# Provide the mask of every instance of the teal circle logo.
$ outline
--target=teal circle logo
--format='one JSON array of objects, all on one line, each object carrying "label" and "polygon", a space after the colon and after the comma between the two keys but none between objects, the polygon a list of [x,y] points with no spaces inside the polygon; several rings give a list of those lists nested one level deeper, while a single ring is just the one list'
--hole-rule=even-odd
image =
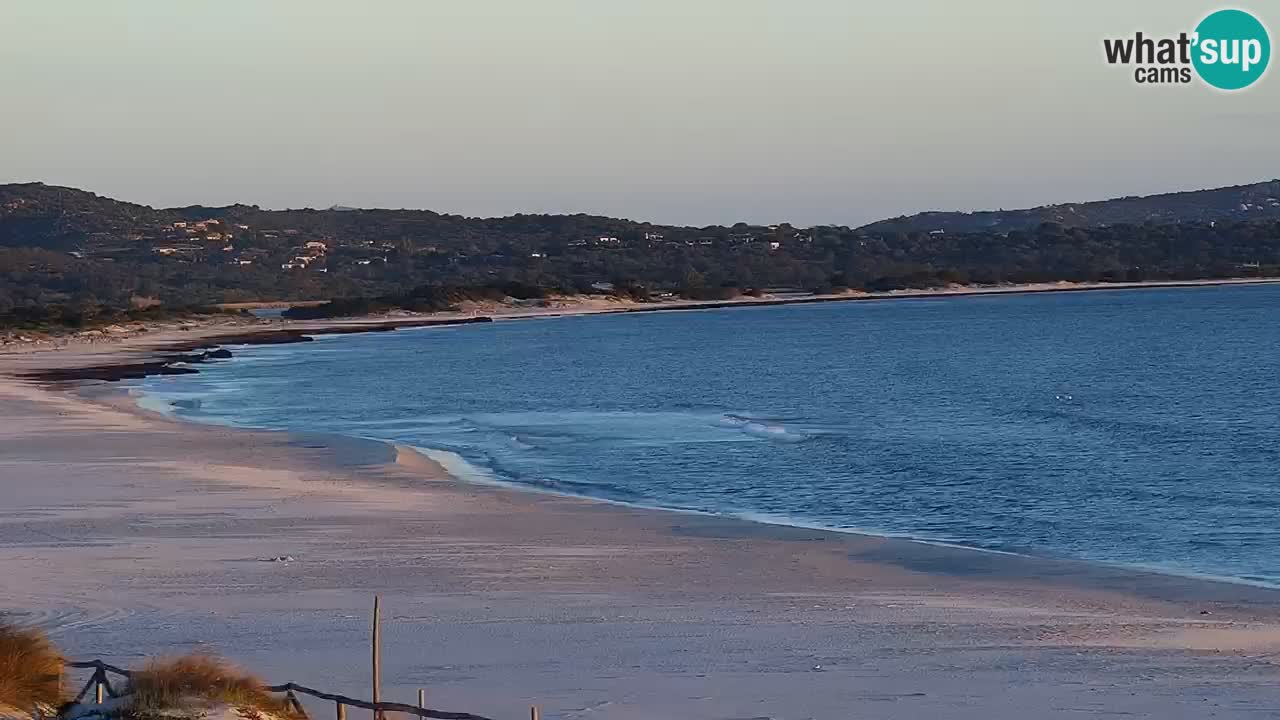
[{"label": "teal circle logo", "polygon": [[1270,57],[1270,38],[1264,25],[1250,13],[1234,9],[1223,9],[1208,15],[1197,25],[1193,64],[1201,79],[1212,87],[1229,91],[1246,88],[1258,81],[1266,71]]}]

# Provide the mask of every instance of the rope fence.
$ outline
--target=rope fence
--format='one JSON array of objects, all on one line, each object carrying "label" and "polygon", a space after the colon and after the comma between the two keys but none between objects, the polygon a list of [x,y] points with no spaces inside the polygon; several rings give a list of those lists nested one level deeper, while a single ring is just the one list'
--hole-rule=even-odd
[{"label": "rope fence", "polygon": [[[335,703],[336,720],[346,720],[346,707],[353,707],[371,711],[380,719],[387,711],[436,720],[492,720],[483,716],[462,712],[453,712],[431,709],[424,706],[382,701],[373,702],[325,692],[290,682],[264,688],[269,692],[284,693],[291,708],[303,718],[309,718],[297,695],[300,694]],[[95,704],[102,704],[107,697],[118,698],[127,695],[111,684],[110,675],[127,679],[133,675],[131,671],[98,660],[64,663],[69,668],[94,670],[93,675],[74,699],[74,703],[80,703],[93,691]],[[530,709],[530,717],[536,720],[540,719],[540,712],[536,707]],[[425,700],[424,693],[419,692],[420,703]]]}]

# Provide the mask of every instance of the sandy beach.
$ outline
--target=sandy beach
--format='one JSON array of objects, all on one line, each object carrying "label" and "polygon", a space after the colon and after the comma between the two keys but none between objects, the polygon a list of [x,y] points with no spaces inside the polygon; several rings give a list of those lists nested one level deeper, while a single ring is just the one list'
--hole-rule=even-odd
[{"label": "sandy beach", "polygon": [[988,553],[906,541],[657,511],[462,482],[413,449],[341,437],[249,431],[188,424],[145,412],[112,383],[38,384],[20,377],[31,371],[144,361],[166,347],[226,331],[214,327],[0,356],[0,578],[0,611],[46,627],[72,655],[128,665],[143,656],[206,649],[220,652],[269,678],[368,697],[367,617],[374,592],[386,603],[384,698],[411,702],[424,686],[434,707],[516,719],[536,702],[548,718],[1073,718],[1115,715],[1156,718],[1261,718],[1280,713],[1280,591],[1074,562]]},{"label": "sandy beach", "polygon": [[[319,320],[284,320],[280,318],[234,316],[138,322],[47,337],[21,331],[0,332],[0,352],[29,352],[74,346],[83,352],[87,346],[114,346],[122,342],[154,348],[160,340],[177,347],[194,338],[214,338],[268,332],[268,328],[291,333],[385,330],[477,321],[500,321],[603,314],[693,311],[800,304],[944,299],[1035,294],[1165,289],[1189,289],[1229,286],[1254,286],[1280,283],[1280,278],[1222,278],[1218,279],[1100,283],[1055,282],[995,285],[954,285],[949,287],[878,292],[851,291],[829,294],[792,294],[737,297],[725,300],[699,300],[671,299],[642,303],[629,298],[584,295],[550,298],[540,302],[529,301],[464,303],[455,310],[429,313],[396,312],[372,317],[342,317]],[[294,306],[316,306],[324,301],[229,303],[219,306],[227,311],[281,310]]]}]

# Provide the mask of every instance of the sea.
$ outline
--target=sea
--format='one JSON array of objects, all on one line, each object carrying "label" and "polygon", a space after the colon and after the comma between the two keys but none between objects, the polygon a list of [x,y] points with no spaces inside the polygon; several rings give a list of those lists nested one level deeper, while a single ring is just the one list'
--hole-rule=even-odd
[{"label": "sea", "polygon": [[194,421],[264,429],[333,433],[398,442],[423,449],[465,481],[500,483],[636,505],[960,545],[980,550],[1071,558],[1280,588],[1280,286],[1238,286],[892,300],[532,319],[354,335],[320,336],[311,344],[231,346],[234,359],[198,365],[199,374],[155,377],[138,382],[143,404]]}]

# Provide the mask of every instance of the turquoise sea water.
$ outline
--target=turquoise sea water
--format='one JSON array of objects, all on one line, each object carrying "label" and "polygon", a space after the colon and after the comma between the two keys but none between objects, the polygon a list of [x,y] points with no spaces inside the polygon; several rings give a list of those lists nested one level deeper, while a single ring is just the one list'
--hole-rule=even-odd
[{"label": "turquoise sea water", "polygon": [[550,319],[322,338],[311,344],[233,348],[236,359],[201,366],[199,375],[152,377],[141,384],[151,402],[191,419],[250,427],[332,432],[391,440],[458,454],[475,474],[520,485],[653,506],[738,515],[771,521],[908,536],[997,550],[1079,558],[1280,585],[1280,287],[1238,287],[890,301]]}]

